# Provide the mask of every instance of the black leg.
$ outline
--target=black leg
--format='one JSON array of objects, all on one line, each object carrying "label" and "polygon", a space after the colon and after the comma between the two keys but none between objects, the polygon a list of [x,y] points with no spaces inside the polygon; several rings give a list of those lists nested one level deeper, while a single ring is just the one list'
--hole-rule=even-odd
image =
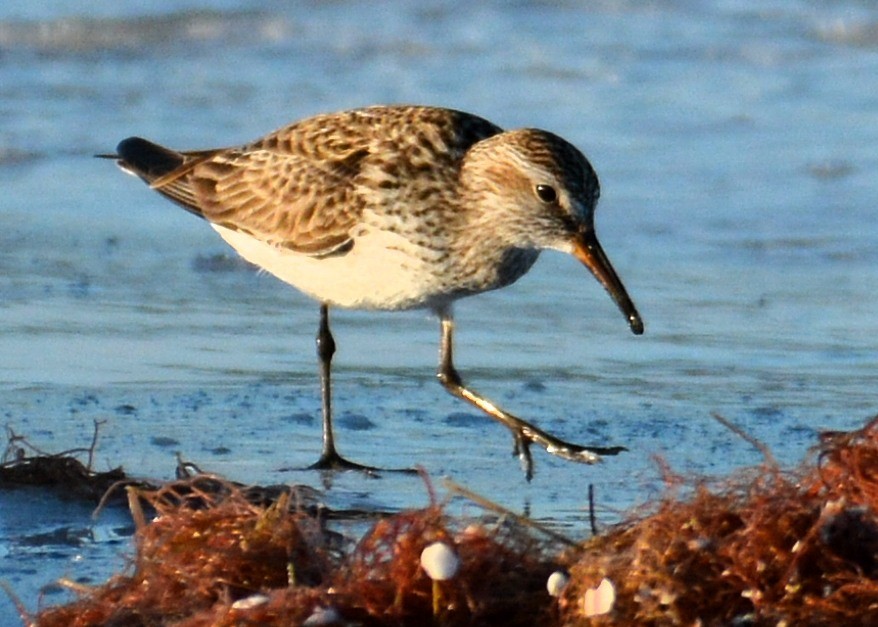
[{"label": "black leg", "polygon": [[322,458],[329,458],[337,456],[335,447],[332,423],[331,390],[331,361],[337,348],[329,327],[327,305],[320,305],[320,320],[316,342],[317,354],[319,359],[322,403],[323,433],[323,443]]},{"label": "black leg", "polygon": [[321,303],[320,310],[320,321],[316,341],[317,353],[320,363],[323,429],[323,444],[322,453],[318,461],[311,465],[309,469],[328,470],[357,470],[369,473],[375,472],[379,469],[351,462],[339,455],[336,449],[332,421],[331,390],[331,363],[336,347],[329,325],[328,306]]},{"label": "black leg", "polygon": [[599,461],[601,455],[614,455],[627,449],[623,447],[587,447],[566,442],[501,409],[488,400],[466,387],[453,364],[453,319],[450,310],[439,310],[441,328],[440,361],[437,376],[445,388],[452,394],[472,404],[503,424],[512,432],[514,440],[514,452],[519,458],[528,481],[533,477],[533,462],[529,446],[534,443],[544,447],[549,453],[568,460],[591,464]]}]

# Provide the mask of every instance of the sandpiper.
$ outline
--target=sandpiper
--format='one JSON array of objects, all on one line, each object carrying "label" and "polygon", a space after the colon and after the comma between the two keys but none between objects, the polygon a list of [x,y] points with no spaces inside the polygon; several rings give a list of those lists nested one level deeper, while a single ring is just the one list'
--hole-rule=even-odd
[{"label": "sandpiper", "polygon": [[465,386],[453,363],[453,303],[460,298],[511,285],[531,268],[542,249],[559,250],[577,257],[613,297],[635,335],[643,332],[642,320],[596,238],[593,217],[599,194],[598,178],[586,157],[567,141],[549,132],[530,128],[507,131],[475,115],[442,108],[415,106],[376,106],[306,118],[241,147],[177,152],[134,136],[122,141],[113,155],[122,169],[143,179],[151,188],[205,220],[243,257],[320,302],[317,342],[322,390],[323,452],[312,468],[373,470],[340,457],[336,449],[332,423],[330,365],[336,347],[329,326],[329,307],[381,310],[430,309],[438,315],[441,331],[438,379],[451,394],[464,399],[509,428],[527,478],[532,478],[531,443],[543,446],[551,455],[592,464],[603,454],[616,454],[625,448],[582,446],[566,442],[507,412]]}]

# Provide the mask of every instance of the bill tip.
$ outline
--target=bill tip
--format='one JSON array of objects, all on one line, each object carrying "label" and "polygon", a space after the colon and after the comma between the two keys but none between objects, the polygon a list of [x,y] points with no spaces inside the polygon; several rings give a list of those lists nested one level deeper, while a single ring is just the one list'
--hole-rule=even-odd
[{"label": "bill tip", "polygon": [[643,334],[644,330],[644,326],[642,320],[639,315],[635,314],[631,314],[628,319],[631,330],[635,335],[639,335]]}]

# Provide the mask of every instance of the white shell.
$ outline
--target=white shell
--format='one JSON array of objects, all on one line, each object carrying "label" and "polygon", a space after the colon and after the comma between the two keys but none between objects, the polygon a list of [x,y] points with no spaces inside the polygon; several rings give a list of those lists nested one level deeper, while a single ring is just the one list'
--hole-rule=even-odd
[{"label": "white shell", "polygon": [[568,584],[569,582],[569,576],[564,571],[556,571],[551,573],[547,581],[547,589],[549,594],[554,597],[559,597]]},{"label": "white shell", "polygon": [[269,601],[269,597],[261,594],[255,594],[248,597],[237,600],[232,604],[231,608],[237,610],[248,610],[263,605]]},{"label": "white shell", "polygon": [[587,617],[605,614],[611,610],[615,601],[615,588],[610,580],[604,578],[597,588],[586,590],[583,600],[583,613]]},{"label": "white shell", "polygon": [[436,542],[426,547],[422,552],[420,559],[420,564],[430,578],[436,581],[442,581],[450,579],[454,577],[458,571],[460,565],[460,561],[453,549],[443,542]]},{"label": "white shell", "polygon": [[341,617],[338,612],[334,607],[322,608],[324,607],[316,606],[311,615],[302,623],[303,627],[318,627],[328,625],[336,624],[341,621]]}]

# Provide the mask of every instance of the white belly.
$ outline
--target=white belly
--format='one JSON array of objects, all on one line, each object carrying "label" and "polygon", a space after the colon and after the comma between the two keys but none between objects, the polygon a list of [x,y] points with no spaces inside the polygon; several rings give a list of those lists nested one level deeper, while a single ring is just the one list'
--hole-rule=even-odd
[{"label": "white belly", "polygon": [[364,309],[405,309],[434,306],[443,300],[442,282],[425,258],[429,258],[429,252],[412,246],[406,238],[384,231],[358,234],[353,249],[342,255],[317,258],[265,243],[248,235],[216,225],[211,226],[245,259],[262,268],[316,300],[333,306]]}]

